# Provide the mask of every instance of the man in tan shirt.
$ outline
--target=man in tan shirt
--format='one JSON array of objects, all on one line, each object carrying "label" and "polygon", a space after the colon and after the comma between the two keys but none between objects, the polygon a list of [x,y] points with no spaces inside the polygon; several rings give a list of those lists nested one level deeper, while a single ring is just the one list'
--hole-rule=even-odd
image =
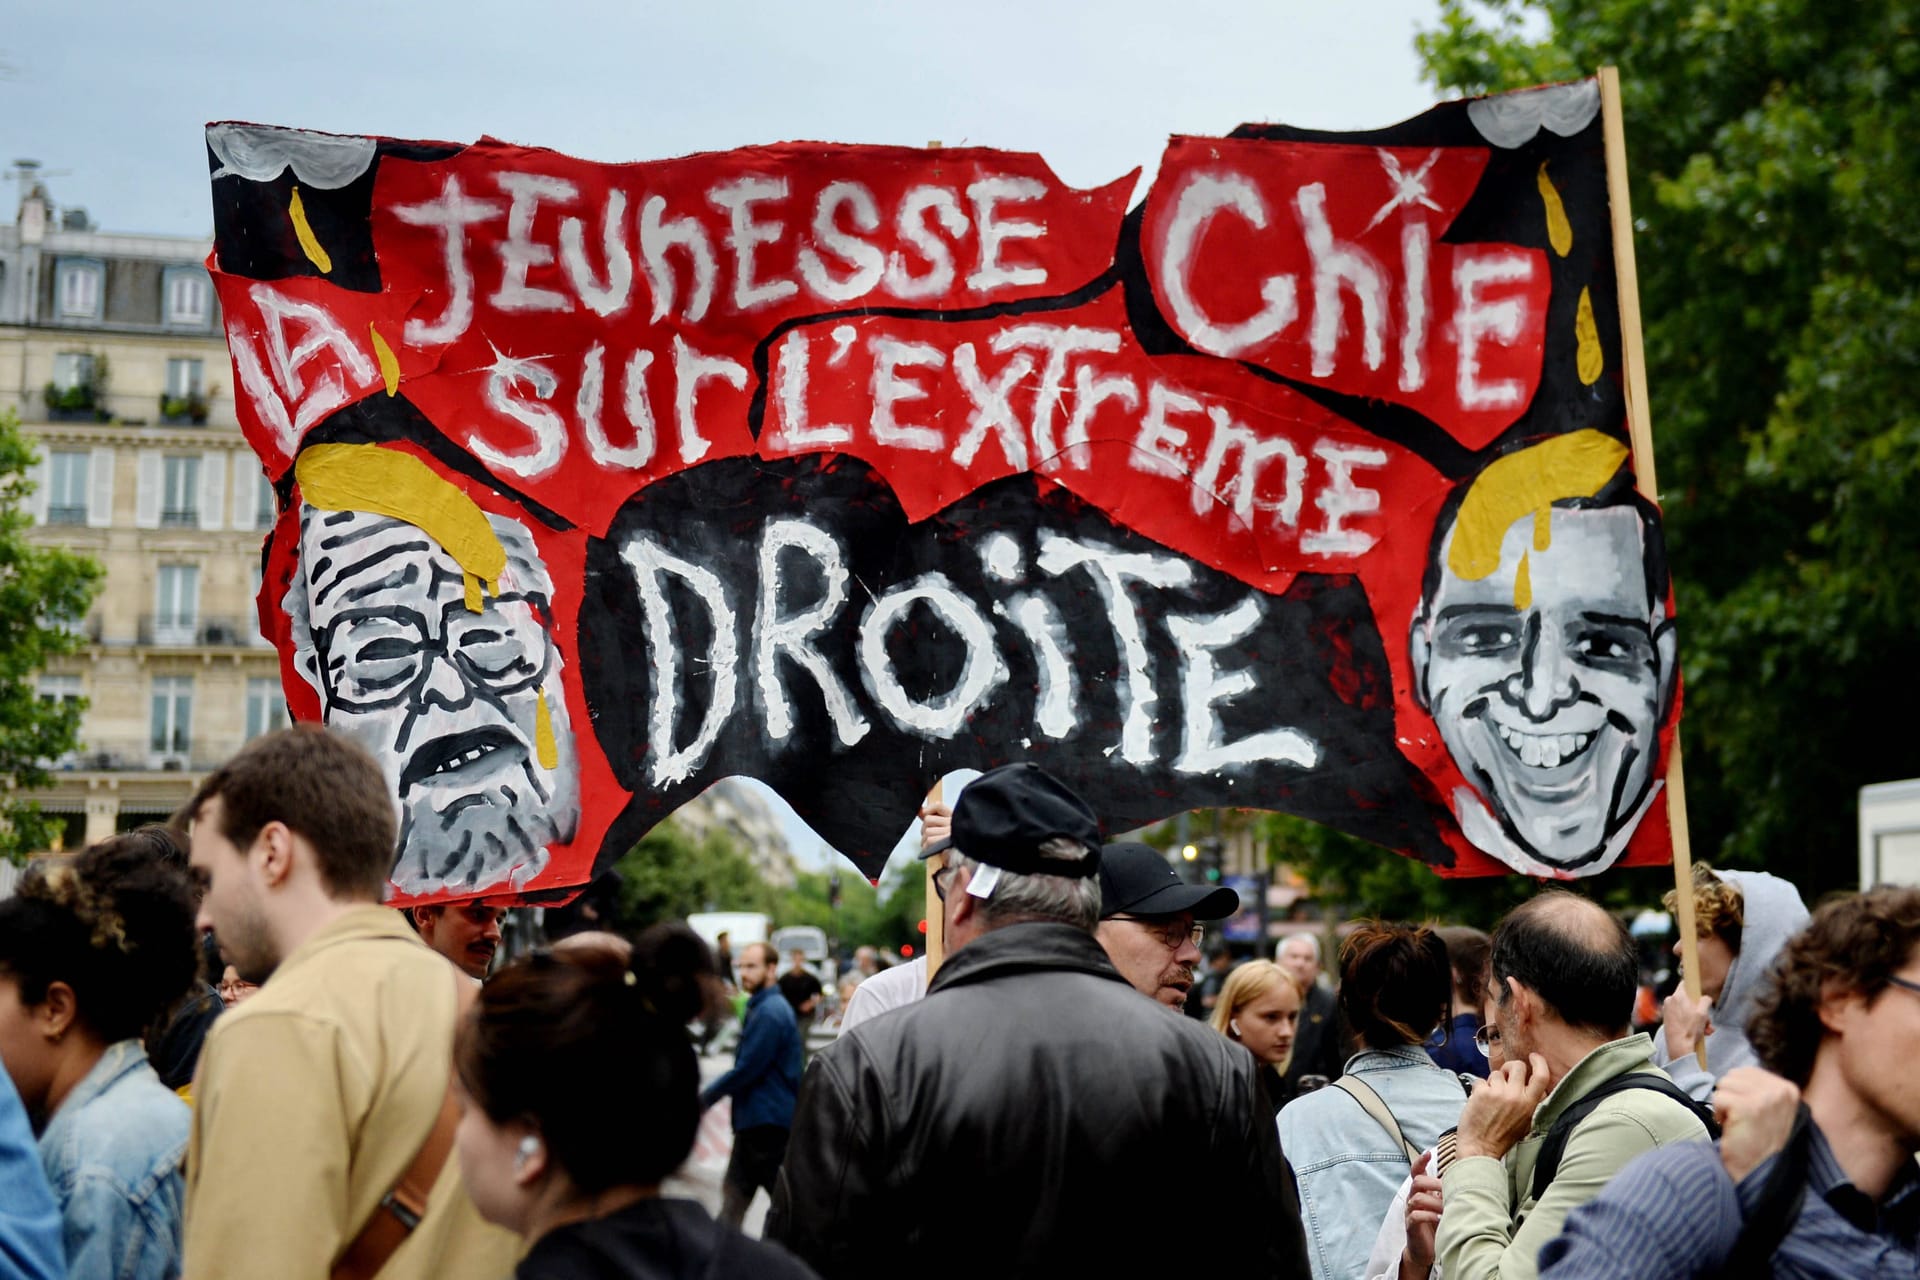
[{"label": "man in tan shirt", "polygon": [[[245,979],[263,984],[257,995],[223,1015],[207,1038],[195,1083],[196,1107],[189,1152],[184,1275],[192,1280],[270,1275],[287,1280],[324,1280],[367,1224],[426,1141],[447,1095],[458,977],[380,901],[397,844],[393,805],[378,766],[364,750],[338,734],[304,725],[257,739],[206,780],[184,811],[191,824],[191,865],[207,887],[198,923],[215,931],[223,957]],[[383,1280],[507,1276],[518,1249],[517,1239],[481,1221],[460,1179],[456,1160],[445,1161],[419,1223],[377,1273]]]}]

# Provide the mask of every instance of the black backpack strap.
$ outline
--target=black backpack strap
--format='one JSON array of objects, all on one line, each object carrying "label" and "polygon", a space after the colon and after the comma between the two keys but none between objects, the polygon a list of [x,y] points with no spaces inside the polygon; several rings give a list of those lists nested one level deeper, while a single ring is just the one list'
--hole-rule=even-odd
[{"label": "black backpack strap", "polygon": [[1556,1174],[1566,1146],[1575,1128],[1607,1098],[1627,1090],[1642,1089],[1662,1093],[1689,1110],[1702,1121],[1710,1137],[1718,1138],[1719,1128],[1709,1107],[1696,1101],[1681,1090],[1664,1072],[1628,1071],[1603,1082],[1568,1106],[1555,1120],[1548,1130],[1536,1160],[1531,1187],[1533,1199],[1540,1199]]},{"label": "black backpack strap", "polygon": [[1708,1274],[1715,1280],[1726,1280],[1770,1274],[1769,1261],[1796,1223],[1807,1192],[1812,1132],[1811,1114],[1803,1101],[1800,1105],[1786,1144],[1774,1160],[1759,1187],[1754,1203],[1745,1209],[1739,1236],[1719,1269]]}]

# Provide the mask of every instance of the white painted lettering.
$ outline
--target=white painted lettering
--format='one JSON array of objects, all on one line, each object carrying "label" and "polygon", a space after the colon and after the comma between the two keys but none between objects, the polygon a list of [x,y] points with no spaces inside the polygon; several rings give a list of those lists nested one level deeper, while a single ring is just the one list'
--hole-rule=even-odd
[{"label": "white painted lettering", "polygon": [[938,429],[927,425],[900,423],[895,414],[896,406],[904,402],[926,399],[930,393],[924,384],[899,374],[901,368],[921,368],[936,370],[944,367],[947,358],[940,349],[927,343],[905,342],[877,335],[868,342],[873,361],[869,393],[873,403],[870,421],[871,434],[877,443],[910,450],[938,452],[945,441]]},{"label": "white painted lettering", "polygon": [[1483,382],[1480,376],[1480,345],[1488,338],[1507,346],[1519,340],[1525,326],[1528,308],[1523,297],[1511,296],[1488,302],[1480,293],[1486,285],[1531,281],[1534,271],[1534,260],[1523,253],[1509,252],[1471,256],[1463,254],[1455,259],[1453,278],[1456,295],[1454,329],[1457,346],[1457,392],[1461,406],[1470,409],[1504,409],[1519,406],[1524,395],[1524,384],[1515,378]]},{"label": "white painted lettering", "polygon": [[[652,666],[653,694],[649,704],[649,749],[652,779],[656,786],[681,782],[702,765],[737,703],[738,658],[737,623],[719,578],[707,569],[674,556],[647,539],[638,538],[624,546],[622,554],[634,576],[642,602]],[[664,574],[678,578],[702,601],[712,623],[712,638],[704,661],[715,682],[705,716],[694,738],[684,747],[675,748],[674,731],[682,695],[679,661],[683,632],[673,617],[662,580]]]},{"label": "white painted lettering", "polygon": [[[991,623],[942,573],[925,573],[884,593],[870,604],[860,623],[859,650],[864,682],[877,703],[902,727],[934,738],[952,738],[1007,673],[996,648]],[[965,650],[963,669],[954,687],[942,695],[920,699],[909,693],[894,670],[887,646],[887,636],[917,602],[926,604],[953,633]]]},{"label": "white painted lettering", "polygon": [[578,188],[569,181],[544,175],[508,172],[495,175],[496,182],[510,198],[506,238],[496,249],[502,265],[502,280],[490,301],[499,310],[511,312],[568,311],[572,306],[567,296],[554,290],[528,286],[529,269],[554,262],[554,248],[532,241],[531,234],[535,214],[541,201],[570,202],[578,196]]},{"label": "white painted lettering", "polygon": [[501,216],[502,206],[492,202],[471,198],[465,195],[457,176],[448,175],[438,198],[416,205],[395,206],[392,211],[399,220],[410,225],[432,228],[440,231],[447,295],[446,306],[437,320],[407,319],[403,329],[404,341],[410,345],[430,346],[452,343],[465,333],[474,316],[474,279],[468,258],[466,231],[469,226]]},{"label": "white painted lettering", "polygon": [[1257,625],[1263,612],[1258,601],[1250,595],[1226,613],[1210,616],[1167,615],[1168,632],[1185,659],[1182,681],[1184,714],[1181,750],[1172,767],[1180,773],[1203,775],[1271,759],[1309,769],[1319,761],[1318,744],[1299,731],[1288,728],[1273,729],[1226,743],[1215,706],[1256,688],[1256,676],[1244,667],[1225,675],[1218,674],[1213,652],[1243,640]]},{"label": "white painted lettering", "polygon": [[[487,465],[530,480],[550,473],[562,459],[566,444],[566,427],[559,413],[546,404],[558,389],[558,380],[553,372],[537,360],[508,357],[496,352],[496,360],[488,370],[485,397],[487,404],[498,413],[527,427],[533,438],[530,448],[517,454],[502,451],[470,431],[467,438],[468,448]],[[534,400],[522,399],[517,390],[522,384],[532,391]]]},{"label": "white painted lettering", "polygon": [[759,245],[776,242],[786,230],[783,222],[756,222],[755,205],[785,200],[790,190],[786,178],[743,177],[714,187],[708,194],[709,203],[729,216],[729,228],[725,242],[733,257],[733,305],[737,311],[749,311],[796,295],[800,286],[788,278],[756,279],[755,251]]},{"label": "white painted lettering", "polygon": [[1170,423],[1170,414],[1199,414],[1203,407],[1200,401],[1156,379],[1149,387],[1147,408],[1128,460],[1129,465],[1137,470],[1177,477],[1187,474],[1188,460],[1180,451],[1186,447],[1189,437],[1186,430]]},{"label": "white painted lettering", "polygon": [[[1209,405],[1207,412],[1213,426],[1209,445],[1192,490],[1192,506],[1196,515],[1204,514],[1213,500],[1229,505],[1243,525],[1252,528],[1256,510],[1274,511],[1276,525],[1295,527],[1303,497],[1306,462],[1291,442],[1282,436],[1263,440],[1252,430],[1234,421],[1224,409]],[[1263,467],[1275,458],[1283,462],[1283,490],[1279,501],[1263,501],[1257,495]],[[1238,468],[1223,480],[1228,454],[1237,448],[1239,455]]]},{"label": "white painted lettering", "polygon": [[[737,390],[745,389],[748,373],[745,367],[730,358],[706,355],[695,350],[677,334],[673,338],[673,355],[676,392],[675,405],[675,423],[679,438],[679,450],[682,462],[694,463],[707,453],[711,444],[700,434],[697,416],[698,391],[702,382],[721,381]],[[805,374],[803,354],[800,394],[804,411]]]},{"label": "white painted lettering", "polygon": [[[770,521],[763,532],[759,553],[760,598],[754,625],[755,671],[769,737],[784,742],[792,731],[793,717],[779,663],[783,656],[798,664],[816,683],[841,744],[851,746],[863,739],[870,727],[824,657],[811,644],[811,638],[827,626],[846,601],[849,576],[838,543],[825,532],[800,520]],[[780,554],[788,549],[804,553],[816,563],[825,588],[820,598],[806,609],[782,617],[782,595],[786,579]]]},{"label": "white painted lettering", "polygon": [[1380,510],[1381,498],[1377,491],[1356,486],[1352,481],[1355,469],[1374,469],[1387,465],[1388,454],[1374,447],[1343,445],[1329,440],[1315,444],[1314,453],[1326,466],[1329,484],[1317,494],[1314,505],[1327,516],[1323,526],[1302,536],[1300,549],[1311,554],[1361,554],[1374,546],[1378,540],[1375,534],[1342,526],[1345,517],[1372,513]]},{"label": "white painted lettering", "polygon": [[853,268],[843,279],[835,279],[819,253],[811,247],[802,248],[797,257],[798,271],[810,290],[822,299],[845,304],[875,289],[886,268],[886,256],[878,246],[842,230],[836,221],[840,208],[848,208],[852,227],[869,233],[879,228],[879,212],[871,191],[860,183],[846,181],[829,183],[819,194],[813,225],[814,241]]},{"label": "white painted lettering", "polygon": [[974,182],[966,189],[978,235],[978,256],[976,268],[968,277],[968,287],[981,291],[1045,284],[1048,278],[1045,268],[1008,266],[1000,259],[1007,240],[1036,239],[1046,235],[1046,224],[1026,221],[1003,221],[997,216],[1000,203],[1030,203],[1046,195],[1045,185],[1037,179],[993,175]]},{"label": "white painted lettering", "polygon": [[1257,187],[1242,174],[1192,174],[1181,188],[1162,248],[1160,281],[1176,324],[1197,349],[1229,358],[1278,335],[1297,317],[1297,286],[1293,275],[1269,276],[1261,285],[1262,309],[1248,319],[1229,325],[1218,324],[1199,307],[1191,292],[1193,257],[1202,233],[1216,213],[1230,208],[1258,231],[1267,228],[1269,213]]},{"label": "white painted lettering", "polygon": [[885,277],[886,288],[902,299],[922,299],[943,295],[951,288],[957,273],[953,252],[926,224],[926,215],[931,212],[945,231],[956,240],[964,235],[970,225],[953,192],[946,188],[921,185],[908,190],[896,213],[896,232],[929,263],[927,274],[913,278],[907,267],[904,252],[897,250],[891,255]]},{"label": "white painted lettering", "polygon": [[852,428],[844,424],[810,424],[807,401],[809,340],[801,331],[795,329],[782,340],[776,352],[774,374],[774,398],[780,408],[780,437],[787,449],[797,452],[813,449],[834,447],[852,441]]},{"label": "white painted lettering", "polygon": [[1379,369],[1383,361],[1388,305],[1386,278],[1378,264],[1359,246],[1336,240],[1325,215],[1325,185],[1313,182],[1300,188],[1294,201],[1312,261],[1313,314],[1309,337],[1313,377],[1328,377],[1334,372],[1337,344],[1343,328],[1342,288],[1351,288],[1361,311],[1363,360],[1369,370]]},{"label": "white painted lettering", "polygon": [[958,466],[970,467],[989,430],[996,435],[1008,464],[1017,472],[1028,468],[1028,457],[1024,432],[1009,402],[1012,389],[1034,369],[1031,356],[1017,355],[1004,366],[998,379],[990,383],[981,375],[973,343],[963,343],[953,353],[953,367],[962,388],[975,406],[967,429],[955,447],[952,458]]},{"label": "white painted lettering", "polygon": [[678,248],[688,256],[692,277],[683,318],[693,323],[703,320],[711,304],[717,273],[715,252],[702,225],[691,216],[665,221],[666,199],[653,195],[642,206],[639,231],[642,260],[653,298],[652,321],[658,324],[673,308],[676,296],[675,274],[666,256],[669,249]]},{"label": "white painted lettering", "polygon": [[624,234],[627,200],[625,193],[616,189],[608,192],[602,218],[602,253],[606,261],[606,279],[603,285],[588,263],[584,243],[584,223],[580,218],[564,217],[559,226],[561,260],[570,284],[588,308],[598,315],[606,317],[623,312],[630,302],[634,266]]}]

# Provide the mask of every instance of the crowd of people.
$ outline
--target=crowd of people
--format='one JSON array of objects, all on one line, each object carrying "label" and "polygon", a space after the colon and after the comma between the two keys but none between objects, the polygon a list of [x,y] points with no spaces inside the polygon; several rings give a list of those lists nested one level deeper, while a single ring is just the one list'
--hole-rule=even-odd
[{"label": "crowd of people", "polygon": [[[1102,841],[1099,820],[1071,790],[1030,763],[991,770],[925,822],[946,956],[868,974],[846,990],[837,1039],[806,1061],[800,1027],[827,992],[760,942],[717,957],[681,924],[626,937],[590,930],[499,964],[500,908],[471,902],[397,912],[382,905],[397,832],[379,765],[340,735],[305,726],[261,737],[205,780],[175,827],[149,827],[28,868],[0,917],[0,1276],[126,1278],[737,1277],[1156,1274],[1177,1268],[1284,1277],[1920,1276],[1920,889],[1881,887],[1806,910],[1793,886],[1763,873],[1695,869],[1700,999],[1676,990],[1654,1035],[1633,1029],[1640,957],[1618,918],[1562,888],[1539,892],[1486,933],[1380,920],[1355,921],[1324,968],[1318,935],[1288,937],[1271,960],[1202,954],[1206,926],[1237,909],[1232,890],[1183,883],[1150,847]],[[728,1099],[734,1136],[719,1215],[661,1193],[718,1101]],[[732,1065],[703,1086],[696,1028],[729,1018],[721,965],[746,999]],[[761,1190],[772,1198],[762,1241],[738,1229]],[[1193,1204],[1220,1228],[1195,1240]]]}]

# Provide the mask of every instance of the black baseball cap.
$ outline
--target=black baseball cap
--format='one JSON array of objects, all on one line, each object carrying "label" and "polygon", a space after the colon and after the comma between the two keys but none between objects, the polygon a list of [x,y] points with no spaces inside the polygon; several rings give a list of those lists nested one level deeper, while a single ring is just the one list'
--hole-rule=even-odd
[{"label": "black baseball cap", "polygon": [[[950,839],[932,843],[920,856],[922,860],[953,847],[967,858],[1017,874],[1046,874],[1075,878],[1095,874],[1099,864],[1100,832],[1097,819],[1082,799],[1057,779],[1032,763],[1015,763],[988,770],[964,788],[954,808]],[[1078,841],[1090,850],[1089,857],[1071,862],[1040,856],[1039,845],[1055,837]]]},{"label": "black baseball cap", "polygon": [[1103,845],[1099,869],[1103,919],[1121,913],[1138,916],[1169,916],[1190,911],[1196,920],[1218,920],[1234,915],[1241,908],[1238,893],[1225,886],[1190,885],[1182,882],[1160,852],[1142,843],[1124,842]]}]

